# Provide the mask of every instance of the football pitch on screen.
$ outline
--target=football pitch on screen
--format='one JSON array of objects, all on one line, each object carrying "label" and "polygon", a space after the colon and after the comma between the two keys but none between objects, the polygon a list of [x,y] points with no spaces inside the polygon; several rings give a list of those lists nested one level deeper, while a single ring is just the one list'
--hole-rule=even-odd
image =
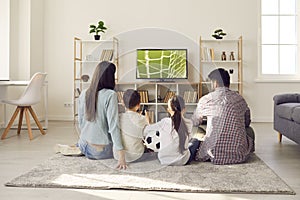
[{"label": "football pitch on screen", "polygon": [[137,78],[163,79],[164,78],[186,78],[186,50],[144,50],[142,51],[138,51],[137,57],[138,61],[137,72]]}]

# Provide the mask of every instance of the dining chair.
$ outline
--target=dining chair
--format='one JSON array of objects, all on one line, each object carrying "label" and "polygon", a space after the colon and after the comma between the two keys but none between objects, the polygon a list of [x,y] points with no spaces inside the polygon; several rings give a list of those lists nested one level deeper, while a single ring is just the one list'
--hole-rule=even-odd
[{"label": "dining chair", "polygon": [[2,141],[6,137],[18,114],[20,112],[17,133],[19,135],[21,130],[23,118],[24,113],[25,114],[26,124],[27,124],[28,134],[31,141],[33,139],[29,113],[30,113],[38,127],[41,133],[41,134],[45,135],[46,134],[41,125],[32,107],[32,105],[34,105],[40,102],[41,98],[41,90],[43,86],[47,73],[36,72],[32,77],[27,86],[25,90],[19,99],[13,100],[2,100],[2,103],[13,105],[17,106],[17,107],[10,120],[1,137]]}]

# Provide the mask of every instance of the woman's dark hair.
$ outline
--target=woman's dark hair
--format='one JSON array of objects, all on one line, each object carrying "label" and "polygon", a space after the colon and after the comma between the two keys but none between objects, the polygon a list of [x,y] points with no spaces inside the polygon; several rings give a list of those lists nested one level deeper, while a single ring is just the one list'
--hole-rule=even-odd
[{"label": "woman's dark hair", "polygon": [[85,104],[86,108],[86,117],[88,121],[94,121],[96,117],[97,106],[98,96],[98,92],[103,89],[109,89],[113,90],[115,86],[115,75],[116,67],[113,63],[106,61],[102,61],[96,66],[91,83],[89,87],[86,92],[86,97],[85,95],[86,100]]},{"label": "woman's dark hair", "polygon": [[218,84],[221,88],[222,86],[229,87],[230,85],[230,77],[228,71],[222,68],[218,68],[218,69],[213,70],[208,76],[209,79],[215,81],[213,80],[217,81]]},{"label": "woman's dark hair", "polygon": [[138,91],[131,89],[127,89],[123,95],[123,100],[125,107],[131,109],[135,107],[136,105],[140,104],[140,93],[139,95]]},{"label": "woman's dark hair", "polygon": [[174,112],[174,115],[171,117],[174,127],[178,134],[179,138],[179,151],[182,155],[184,151],[185,149],[186,151],[185,144],[188,134],[188,130],[186,125],[182,117],[182,111],[185,107],[185,103],[183,98],[180,96],[176,95],[171,98],[170,103],[171,108]]}]

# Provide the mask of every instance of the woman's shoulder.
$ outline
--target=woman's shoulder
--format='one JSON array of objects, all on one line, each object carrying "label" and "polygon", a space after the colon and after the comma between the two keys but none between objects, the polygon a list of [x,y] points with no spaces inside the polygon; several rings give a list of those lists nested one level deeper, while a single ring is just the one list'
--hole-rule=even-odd
[{"label": "woman's shoulder", "polygon": [[104,95],[108,97],[109,96],[117,95],[117,94],[114,90],[108,89],[103,89],[101,90],[100,90],[98,94],[100,95]]}]

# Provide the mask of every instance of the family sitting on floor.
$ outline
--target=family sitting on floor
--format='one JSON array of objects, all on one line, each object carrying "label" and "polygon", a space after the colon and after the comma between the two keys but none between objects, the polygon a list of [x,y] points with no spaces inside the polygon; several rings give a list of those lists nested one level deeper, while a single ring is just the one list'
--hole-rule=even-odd
[{"label": "family sitting on floor", "polygon": [[[169,99],[167,110],[170,116],[162,119],[154,124],[150,124],[147,112],[143,115],[139,112],[140,106],[140,95],[136,90],[128,89],[123,96],[123,102],[126,109],[125,113],[118,114],[118,103],[117,94],[114,90],[115,84],[115,74],[116,68],[114,64],[110,62],[104,61],[97,65],[89,88],[83,91],[80,96],[78,102],[78,118],[80,133],[80,138],[75,146],[61,145],[57,145],[56,151],[66,155],[84,155],[90,159],[105,159],[114,157],[118,162],[117,169],[127,169],[127,163],[134,162],[143,161],[147,156],[144,140],[146,136],[154,131],[159,133],[160,145],[157,156],[162,165],[184,165],[188,164],[192,161],[210,161],[214,164],[232,164],[245,162],[249,156],[254,150],[254,132],[250,126],[250,111],[244,98],[236,92],[229,89],[230,79],[229,73],[225,70],[221,68],[212,71],[208,76],[214,90],[206,95],[201,97],[191,119],[184,118],[185,106],[184,100],[181,96],[176,95]],[[201,142],[196,138],[193,137],[192,126],[198,126],[202,123],[203,117],[207,118],[206,134]]]}]

